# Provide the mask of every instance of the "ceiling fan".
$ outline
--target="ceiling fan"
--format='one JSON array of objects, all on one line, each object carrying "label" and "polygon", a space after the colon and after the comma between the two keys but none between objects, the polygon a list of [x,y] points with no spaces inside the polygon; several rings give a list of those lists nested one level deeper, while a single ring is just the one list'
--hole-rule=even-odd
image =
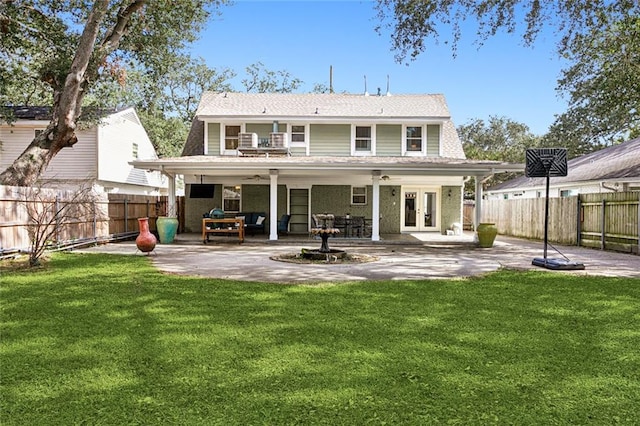
[{"label": "ceiling fan", "polygon": [[255,174],[255,175],[248,177],[243,178],[243,180],[252,180],[257,182],[263,180],[267,180],[267,179],[258,174]]}]

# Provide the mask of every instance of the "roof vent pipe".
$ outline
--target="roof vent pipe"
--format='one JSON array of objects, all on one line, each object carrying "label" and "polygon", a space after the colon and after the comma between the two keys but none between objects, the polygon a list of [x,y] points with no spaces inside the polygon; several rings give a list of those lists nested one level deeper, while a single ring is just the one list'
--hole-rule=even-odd
[{"label": "roof vent pipe", "polygon": [[364,94],[365,96],[369,96],[369,94],[367,90],[367,85],[366,74],[364,77],[364,86],[365,90]]},{"label": "roof vent pipe", "polygon": [[329,89],[329,93],[333,94],[334,93],[333,86],[333,68],[331,64],[330,68]]},{"label": "roof vent pipe", "polygon": [[387,85],[386,96],[391,96],[390,89],[390,82],[389,75],[387,75]]}]

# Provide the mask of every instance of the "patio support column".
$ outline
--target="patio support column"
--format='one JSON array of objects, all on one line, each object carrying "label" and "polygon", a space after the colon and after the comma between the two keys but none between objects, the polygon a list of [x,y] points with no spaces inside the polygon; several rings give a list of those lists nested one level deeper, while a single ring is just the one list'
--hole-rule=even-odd
[{"label": "patio support column", "polygon": [[278,170],[271,169],[269,172],[270,176],[270,205],[269,236],[269,240],[278,240],[277,225],[278,227],[278,207],[277,203],[278,175],[279,174]]},{"label": "patio support column", "polygon": [[378,170],[374,170],[372,174],[372,228],[371,241],[379,241],[380,239],[379,231],[380,215],[380,180],[381,172]]},{"label": "patio support column", "polygon": [[495,174],[494,169],[490,174],[482,176],[476,176],[475,191],[475,207],[474,230],[476,230],[479,224],[482,219],[482,208],[483,188],[483,184],[490,178]]},{"label": "patio support column", "polygon": [[177,207],[176,202],[176,180],[175,175],[168,174],[164,173],[168,178],[168,187],[167,210],[167,216],[173,216],[177,217],[178,215]]},{"label": "patio support column", "polygon": [[474,231],[476,230],[482,218],[482,188],[483,176],[476,176],[475,183],[475,208],[474,227]]}]

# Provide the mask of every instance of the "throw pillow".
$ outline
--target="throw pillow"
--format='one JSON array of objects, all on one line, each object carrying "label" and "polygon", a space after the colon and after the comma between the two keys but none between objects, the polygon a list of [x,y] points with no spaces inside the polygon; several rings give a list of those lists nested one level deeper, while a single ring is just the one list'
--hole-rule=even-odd
[{"label": "throw pillow", "polygon": [[262,216],[258,216],[257,220],[256,221],[256,225],[262,225],[265,219],[266,218]]}]

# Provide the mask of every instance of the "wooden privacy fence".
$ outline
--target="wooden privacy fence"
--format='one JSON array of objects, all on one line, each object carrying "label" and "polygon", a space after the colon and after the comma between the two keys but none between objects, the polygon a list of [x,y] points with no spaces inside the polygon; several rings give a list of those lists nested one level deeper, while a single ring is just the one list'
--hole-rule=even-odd
[{"label": "wooden privacy fence", "polygon": [[[58,224],[54,221],[51,226],[57,227],[54,233],[55,241],[51,241],[52,245],[59,247],[85,243],[131,238],[139,233],[137,218],[149,217],[150,230],[155,231],[156,218],[167,213],[167,197],[120,194],[99,194],[93,201],[93,215],[71,223]],[[29,212],[40,205],[61,206],[73,197],[74,191],[64,191],[37,187],[38,197],[30,196],[30,188],[0,186],[0,255],[28,249],[30,245],[29,227],[34,225]],[[183,217],[184,205],[184,197],[177,197],[179,218]]]},{"label": "wooden privacy fence", "polygon": [[35,232],[41,235],[49,235],[48,244],[56,246],[66,242],[77,242],[90,238],[97,239],[108,234],[108,218],[105,207],[107,201],[106,194],[95,194],[89,197],[79,195],[80,190],[76,191],[68,190],[57,190],[46,188],[33,188],[0,186],[0,249],[2,253],[29,249],[31,239],[30,232]]},{"label": "wooden privacy fence", "polygon": [[579,197],[580,220],[579,245],[589,247],[636,253],[639,254],[640,192],[623,192],[619,193],[595,194],[584,194]]},{"label": "wooden privacy fence", "polygon": [[[634,253],[638,254],[640,244],[638,234],[640,218],[639,208],[640,200],[640,192],[626,192],[620,193],[582,194],[578,196],[549,199],[548,241],[566,245],[578,245]],[[482,215],[482,222],[495,222],[500,234],[539,240],[544,239],[544,222],[545,198],[531,198],[529,199],[499,200],[483,200]]]}]

